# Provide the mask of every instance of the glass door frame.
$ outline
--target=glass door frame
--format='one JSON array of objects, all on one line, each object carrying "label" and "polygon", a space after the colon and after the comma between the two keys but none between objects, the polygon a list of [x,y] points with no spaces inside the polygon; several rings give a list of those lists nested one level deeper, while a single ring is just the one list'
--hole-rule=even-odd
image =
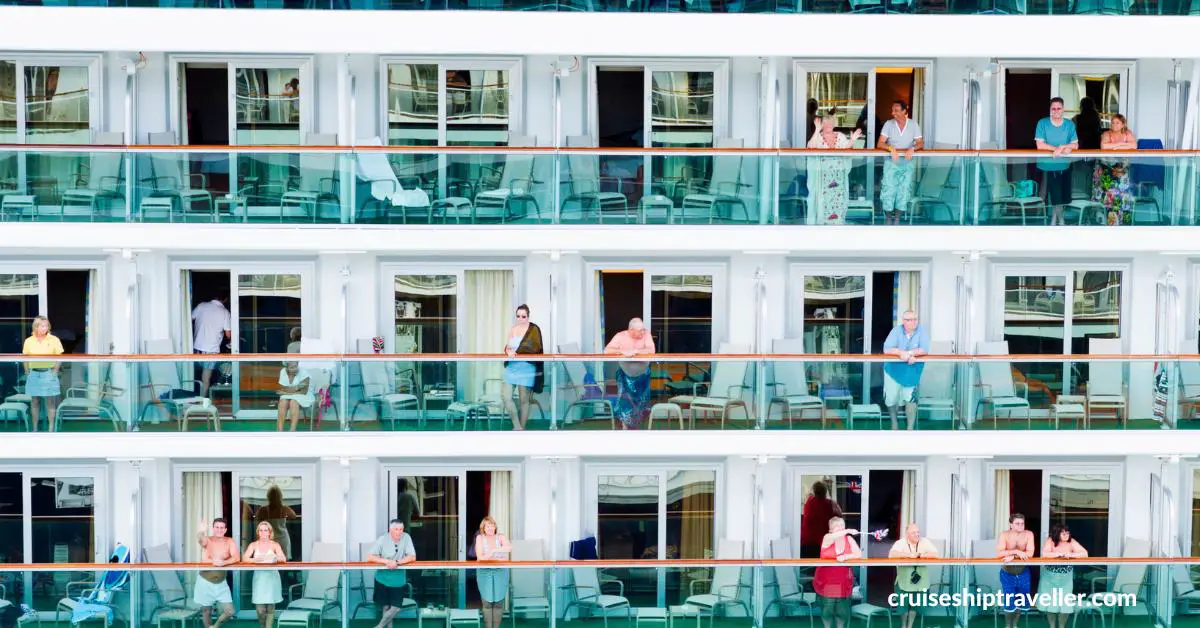
[{"label": "glass door frame", "polygon": [[[921,87],[924,105],[919,117],[915,118],[925,137],[927,148],[932,147],[935,129],[931,126],[936,100],[930,96],[935,94],[934,59],[857,59],[839,60],[798,58],[793,60],[792,71],[793,80],[792,127],[791,134],[792,146],[798,148],[806,147],[812,134],[807,112],[808,91],[807,78],[809,73],[865,73],[868,77],[867,111],[874,111],[876,103],[876,77],[878,68],[910,68],[923,70],[924,83]],[[875,128],[875,119],[873,115],[867,115],[866,150],[874,150],[873,139],[880,130]]]},{"label": "glass door frame", "polygon": [[[862,499],[865,511],[861,514],[863,527],[868,526],[866,509],[869,505],[870,488],[869,475],[872,470],[883,471],[914,471],[914,485],[917,491],[914,517],[917,522],[926,521],[926,496],[925,483],[927,463],[923,462],[903,461],[890,462],[881,460],[868,463],[853,463],[787,462],[784,487],[786,497],[784,511],[785,530],[800,531],[805,496],[809,488],[803,485],[799,478],[806,475],[858,475],[863,478]],[[794,556],[799,556],[800,537],[790,535],[793,545],[792,550]]]},{"label": "glass door frame", "polygon": [[[20,473],[21,479],[23,505],[22,512],[22,552],[26,563],[33,563],[33,524],[31,479],[36,477],[91,478],[93,482],[92,516],[94,531],[93,545],[94,553],[93,561],[97,563],[107,563],[112,551],[109,523],[112,519],[108,498],[109,478],[107,465],[50,465],[6,464],[0,466],[0,473]],[[24,572],[23,603],[33,606],[33,572]]]},{"label": "glass door frame", "polygon": [[699,262],[654,262],[644,263],[620,261],[609,262],[594,260],[584,260],[584,290],[589,294],[580,337],[592,345],[583,347],[584,351],[602,353],[610,339],[602,337],[604,332],[600,327],[601,302],[597,281],[601,272],[641,272],[644,278],[642,292],[642,318],[649,330],[654,333],[650,325],[652,301],[652,276],[677,275],[706,275],[712,277],[712,303],[713,319],[711,345],[716,353],[720,343],[729,339],[729,318],[728,288],[729,266],[725,263]]},{"label": "glass door frame", "polygon": [[[316,318],[321,311],[316,302],[318,296],[316,263],[312,261],[252,261],[248,260],[210,261],[195,261],[173,260],[170,265],[170,281],[180,280],[178,288],[171,291],[171,323],[172,335],[178,335],[178,341],[172,343],[179,348],[181,354],[191,354],[193,337],[186,332],[190,327],[190,319],[182,319],[183,294],[191,289],[183,286],[183,272],[228,272],[230,276],[228,308],[231,320],[231,355],[241,354],[238,340],[240,336],[240,309],[238,283],[239,275],[254,274],[277,275],[301,275],[301,327],[302,337],[319,338],[320,327]],[[234,362],[232,405],[235,420],[240,415],[250,418],[269,418],[275,416],[274,412],[267,410],[240,410],[240,376],[239,363]]]},{"label": "glass door frame", "polygon": [[388,67],[395,64],[438,65],[438,147],[447,146],[447,91],[446,70],[463,69],[470,71],[507,71],[509,78],[508,127],[510,135],[524,135],[523,82],[523,57],[437,57],[381,56],[379,60],[379,78],[382,89],[378,90],[378,126],[383,145],[387,147],[389,138],[388,117]]},{"label": "glass door frame", "polygon": [[[655,555],[661,557],[667,555],[669,477],[672,472],[689,471],[713,472],[715,476],[713,501],[714,505],[713,522],[713,540],[714,555],[719,542],[726,535],[726,495],[724,489],[727,477],[724,462],[709,463],[691,462],[646,464],[639,462],[624,464],[608,462],[585,463],[583,473],[585,484],[583,493],[585,509],[583,516],[584,529],[596,535],[598,549],[603,542],[599,530],[599,477],[604,476],[656,476],[658,480],[657,524],[658,536]],[[657,607],[666,607],[666,572],[660,568],[657,572]],[[637,563],[637,558],[626,562]]]},{"label": "glass door frame", "polygon": [[[90,286],[91,294],[87,295],[89,307],[87,313],[88,321],[87,338],[91,354],[108,353],[107,349],[112,339],[111,333],[113,329],[111,318],[112,311],[108,304],[106,287],[105,263],[101,261],[85,261],[73,260],[28,262],[18,261],[10,263],[0,263],[0,274],[36,275],[38,279],[38,316],[48,316],[48,273],[54,271],[88,271],[94,274],[94,285]],[[106,320],[101,324],[101,316]]]},{"label": "glass door frame", "polygon": [[[246,540],[241,537],[240,481],[244,477],[300,477],[302,484],[302,504],[312,504],[315,511],[310,518],[302,514],[305,522],[301,530],[301,558],[292,561],[297,562],[307,559],[313,543],[322,538],[318,529],[322,512],[332,510],[328,501],[318,504],[316,465],[303,463],[281,464],[272,464],[172,463],[172,504],[171,531],[176,542],[172,544],[172,550],[177,560],[181,561],[185,555],[185,544],[195,541],[185,537],[184,482],[184,474],[195,472],[227,472],[231,474],[230,494],[231,508],[231,519],[228,523],[229,532],[240,553],[245,553]],[[240,598],[243,579],[234,575],[232,591],[237,619],[249,619],[254,617],[254,607],[242,608],[236,603]]]},{"label": "glass door frame", "polygon": [[987,461],[984,466],[984,490],[987,497],[982,505],[981,531],[985,536],[995,536],[995,531],[988,532],[984,526],[990,526],[995,521],[996,479],[996,470],[1037,470],[1041,472],[1041,499],[1040,514],[1045,530],[1032,530],[1035,536],[1035,545],[1039,550],[1048,533],[1050,510],[1050,475],[1106,475],[1109,479],[1109,523],[1107,557],[1121,556],[1122,544],[1124,537],[1124,510],[1125,506],[1123,486],[1125,463],[1069,462],[1001,462]]},{"label": "glass door frame", "polygon": [[[501,531],[510,540],[523,538],[524,509],[525,499],[522,473],[523,463],[481,463],[383,464],[380,469],[380,480],[386,490],[378,492],[384,501],[378,512],[387,512],[386,520],[378,526],[386,530],[386,522],[396,518],[396,497],[397,479],[404,477],[456,477],[459,484],[457,505],[459,546],[456,561],[466,561],[467,543],[474,540],[474,535],[468,536],[470,530],[474,530],[478,524],[467,521],[467,477],[469,472],[509,471],[511,475],[513,505],[519,505],[513,508],[512,530]],[[458,608],[464,607],[466,602],[466,577],[459,577],[457,585]],[[432,560],[418,556],[418,560]]]},{"label": "glass door frame", "polygon": [[[1167,555],[1173,556],[1176,551],[1181,557],[1192,556],[1193,536],[1197,531],[1193,523],[1193,509],[1196,498],[1194,492],[1200,489],[1200,482],[1197,482],[1197,476],[1200,472],[1200,463],[1192,460],[1184,460],[1177,466],[1182,477],[1179,485],[1184,489],[1178,492],[1177,512],[1171,515],[1182,518],[1181,524],[1175,527],[1179,537],[1177,541],[1179,547],[1171,548],[1172,553]],[[1168,478],[1163,477],[1164,487],[1170,490]]]},{"label": "glass door frame", "polygon": [[[1128,351],[1130,323],[1126,314],[1131,311],[1131,300],[1130,280],[1132,276],[1132,264],[1126,261],[1107,263],[1092,261],[1075,262],[1033,263],[995,263],[991,265],[987,298],[986,337],[990,341],[999,342],[1004,340],[1005,317],[1005,278],[1010,277],[1032,276],[1065,277],[1067,290],[1064,298],[1063,341],[1062,353],[1069,353],[1069,345],[1073,337],[1074,300],[1076,272],[1120,272],[1122,277],[1121,294],[1118,313],[1120,320],[1119,335],[1123,351]],[[1071,364],[1063,363],[1063,394],[1072,389]]]},{"label": "glass door frame", "polygon": [[[1129,96],[1136,93],[1137,61],[1104,60],[1088,61],[1075,60],[1067,62],[1056,60],[1000,59],[998,63],[999,67],[993,78],[994,127],[996,140],[1001,148],[1005,148],[1007,118],[1005,105],[1006,101],[1006,70],[1049,70],[1051,75],[1051,94],[1046,96],[1046,115],[1049,116],[1049,99],[1056,96],[1058,79],[1063,73],[1102,74],[1117,74],[1121,76],[1120,108],[1122,113],[1130,120],[1130,126],[1136,129],[1136,99]],[[1035,130],[1030,129],[1031,136]]]},{"label": "glass door frame", "polygon": [[[104,100],[103,82],[100,77],[103,56],[99,54],[59,54],[47,55],[23,53],[10,53],[0,52],[0,60],[15,64],[16,90],[16,143],[23,144],[27,142],[27,113],[24,74],[25,67],[30,66],[86,67],[88,71],[89,109],[89,126],[93,137],[102,125],[98,122],[102,119]],[[19,178],[23,190],[24,177]]]},{"label": "glass door frame", "polygon": [[[864,340],[863,355],[871,355],[870,336],[873,324],[873,285],[870,277],[877,272],[918,272],[920,276],[920,295],[918,299],[918,315],[928,327],[932,313],[932,290],[931,286],[932,266],[931,261],[902,261],[895,263],[881,261],[840,263],[824,261],[815,263],[803,261],[789,261],[785,295],[787,311],[785,318],[785,336],[789,338],[804,338],[805,331],[804,308],[804,282],[807,276],[865,276],[864,322]],[[872,380],[872,368],[864,368],[862,399],[869,399]]]}]

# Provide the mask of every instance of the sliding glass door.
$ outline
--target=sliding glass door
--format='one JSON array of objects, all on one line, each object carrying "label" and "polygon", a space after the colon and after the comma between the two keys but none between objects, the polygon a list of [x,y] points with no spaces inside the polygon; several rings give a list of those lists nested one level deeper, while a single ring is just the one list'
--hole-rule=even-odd
[{"label": "sliding glass door", "polygon": [[1115,469],[1104,467],[1080,467],[1076,465],[1069,469],[1057,467],[1025,467],[1011,466],[991,467],[990,479],[993,489],[992,514],[991,533],[997,535],[1008,527],[1011,514],[1022,513],[1026,519],[1026,528],[1034,533],[1039,547],[1047,537],[1051,524],[1062,523],[1069,527],[1073,537],[1081,543],[1092,557],[1111,556],[1120,549],[1121,533],[1121,516],[1111,505],[1121,503],[1120,485]]}]

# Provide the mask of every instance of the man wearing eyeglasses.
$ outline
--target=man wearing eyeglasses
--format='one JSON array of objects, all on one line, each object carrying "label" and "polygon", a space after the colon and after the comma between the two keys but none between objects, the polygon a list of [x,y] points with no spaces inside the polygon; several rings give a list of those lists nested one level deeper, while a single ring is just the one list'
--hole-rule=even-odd
[{"label": "man wearing eyeglasses", "polygon": [[926,355],[929,350],[929,338],[923,326],[919,325],[916,313],[909,309],[902,314],[901,323],[890,332],[883,345],[884,354],[894,356],[898,359],[884,364],[884,399],[889,411],[893,431],[899,429],[897,418],[899,404],[904,402],[908,429],[913,430],[916,424],[915,390],[919,382],[924,365],[917,362],[917,358]]},{"label": "man wearing eyeglasses", "polygon": [[1037,163],[1038,170],[1042,171],[1046,202],[1053,210],[1051,225],[1064,224],[1063,214],[1065,206],[1071,202],[1071,193],[1070,160],[1065,157],[1080,147],[1076,127],[1072,121],[1064,117],[1065,104],[1061,97],[1053,97],[1050,102],[1050,115],[1040,120],[1035,128],[1035,141],[1038,150],[1051,152],[1051,158],[1038,158]]},{"label": "man wearing eyeglasses", "polygon": [[[928,591],[931,585],[927,566],[905,565],[897,567],[896,589],[897,597],[897,609],[902,615],[902,628],[913,628],[917,613],[913,600],[918,594]],[[889,551],[889,559],[930,559],[939,557],[937,549],[929,539],[921,537],[919,526],[915,523],[910,523],[906,528],[904,537],[896,542]]]}]

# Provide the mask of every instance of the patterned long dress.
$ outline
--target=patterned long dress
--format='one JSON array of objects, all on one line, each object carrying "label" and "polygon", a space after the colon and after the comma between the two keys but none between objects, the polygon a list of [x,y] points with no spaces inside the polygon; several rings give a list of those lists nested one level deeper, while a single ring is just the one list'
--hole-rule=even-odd
[{"label": "patterned long dress", "polygon": [[1107,225],[1130,225],[1132,220],[1133,197],[1129,169],[1129,161],[1120,159],[1099,159],[1095,168],[1093,179],[1093,201],[1100,203],[1104,206]]},{"label": "patterned long dress", "polygon": [[[810,185],[810,189],[815,197],[815,210],[811,212],[809,221],[816,224],[844,224],[849,199],[848,174],[851,164],[851,159],[838,157],[817,157],[815,161],[816,177],[810,175],[810,181],[816,181],[815,185]],[[850,148],[852,144],[845,134],[836,131],[835,146],[828,146],[820,132],[816,132],[808,144],[809,149]]]}]

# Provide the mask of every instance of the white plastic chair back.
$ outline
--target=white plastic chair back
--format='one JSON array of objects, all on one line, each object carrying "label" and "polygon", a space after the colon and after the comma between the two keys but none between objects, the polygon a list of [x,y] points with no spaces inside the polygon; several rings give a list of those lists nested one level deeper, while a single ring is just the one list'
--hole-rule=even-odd
[{"label": "white plastic chair back", "polygon": [[[990,388],[992,397],[996,398],[1016,396],[1013,380],[1011,362],[991,360],[977,362],[980,383]],[[1006,341],[978,343],[976,354],[981,355],[1009,355],[1008,345]]]},{"label": "white plastic chair back", "polygon": [[[1106,360],[1089,362],[1088,373],[1088,391],[1093,394],[1110,395],[1123,395],[1124,365],[1121,361]],[[1090,338],[1089,343],[1089,353],[1095,355],[1114,355],[1122,353],[1121,338]]]}]

